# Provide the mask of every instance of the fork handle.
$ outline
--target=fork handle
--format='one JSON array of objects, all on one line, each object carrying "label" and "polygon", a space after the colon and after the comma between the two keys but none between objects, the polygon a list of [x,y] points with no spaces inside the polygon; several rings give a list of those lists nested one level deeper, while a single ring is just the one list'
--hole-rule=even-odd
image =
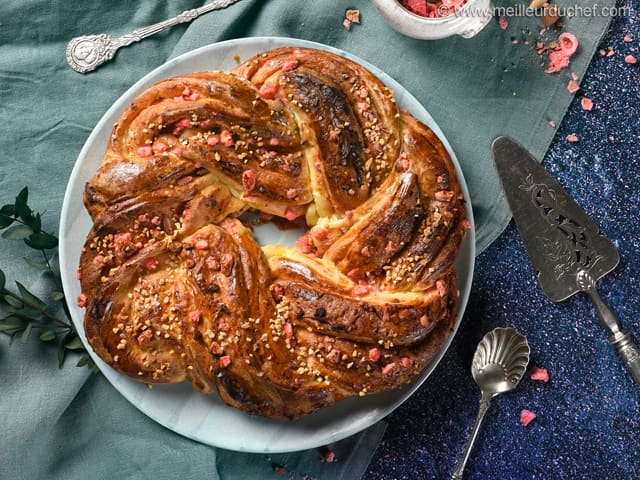
[{"label": "fork handle", "polygon": [[179,24],[190,22],[202,15],[211,11],[225,8],[240,0],[215,0],[210,3],[204,5],[198,8],[187,10],[174,17],[165,20],[136,30],[130,33],[114,39],[114,45],[116,49],[140,41],[145,38],[155,34],[161,31]]}]

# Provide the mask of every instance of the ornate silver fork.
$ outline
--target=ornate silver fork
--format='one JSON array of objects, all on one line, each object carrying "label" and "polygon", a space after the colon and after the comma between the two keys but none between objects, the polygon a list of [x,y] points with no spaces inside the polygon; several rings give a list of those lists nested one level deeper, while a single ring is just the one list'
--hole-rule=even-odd
[{"label": "ornate silver fork", "polygon": [[104,63],[112,59],[118,49],[139,41],[166,29],[182,23],[188,23],[206,13],[227,7],[241,0],[215,0],[210,3],[195,9],[187,10],[176,16],[155,24],[138,29],[130,33],[117,38],[113,38],[106,34],[88,35],[73,38],[66,47],[66,59],[70,66],[79,73],[86,73],[95,69]]}]

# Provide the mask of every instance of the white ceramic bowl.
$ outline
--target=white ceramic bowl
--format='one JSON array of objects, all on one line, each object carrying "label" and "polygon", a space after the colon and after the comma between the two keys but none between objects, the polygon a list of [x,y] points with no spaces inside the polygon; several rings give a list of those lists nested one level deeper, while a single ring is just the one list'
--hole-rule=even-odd
[{"label": "white ceramic bowl", "polygon": [[467,4],[453,14],[439,18],[427,18],[413,13],[402,6],[398,0],[371,0],[380,13],[395,30],[407,36],[419,39],[430,40],[435,40],[457,35],[467,38],[471,38],[481,31],[493,18],[493,6],[490,0],[468,0]]}]

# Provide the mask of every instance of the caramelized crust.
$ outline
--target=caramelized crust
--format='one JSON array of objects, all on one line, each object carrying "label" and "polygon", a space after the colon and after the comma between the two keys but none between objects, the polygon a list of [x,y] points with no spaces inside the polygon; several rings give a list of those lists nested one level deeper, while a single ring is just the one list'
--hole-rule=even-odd
[{"label": "caramelized crust", "polygon": [[[443,145],[430,129],[397,108],[391,91],[363,67],[329,52],[285,47],[258,55],[230,72],[203,72],[167,79],[148,88],[125,111],[116,124],[101,167],[86,185],[84,202],[94,222],[82,252],[80,266],[86,335],[97,355],[122,373],[148,384],[190,381],[198,392],[216,392],[228,404],[255,415],[292,418],[307,414],[351,396],[362,396],[398,388],[415,378],[431,363],[450,334],[457,310],[458,293],[454,263],[465,230],[464,204],[453,165]],[[309,228],[294,248],[278,245],[259,246],[238,217],[248,210],[291,220],[304,216]]]}]

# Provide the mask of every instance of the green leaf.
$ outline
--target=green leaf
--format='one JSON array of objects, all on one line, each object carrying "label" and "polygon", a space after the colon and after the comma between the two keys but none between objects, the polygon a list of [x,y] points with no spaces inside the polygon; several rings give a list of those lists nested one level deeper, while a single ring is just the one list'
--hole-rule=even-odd
[{"label": "green leaf", "polygon": [[19,217],[27,224],[31,224],[34,220],[33,214],[31,209],[27,206],[28,196],[28,189],[26,186],[18,195],[16,198],[14,208],[15,206],[15,211],[14,215]]},{"label": "green leaf", "polygon": [[16,285],[17,285],[20,292],[21,297],[24,303],[26,303],[32,306],[36,306],[42,308],[47,308],[47,304],[43,301],[27,290],[20,282],[16,281]]},{"label": "green leaf", "polygon": [[6,277],[3,271],[0,268],[0,290],[2,290],[5,288],[6,282]]},{"label": "green leaf", "polygon": [[80,338],[80,337],[77,336],[67,343],[65,343],[65,348],[69,350],[77,350],[84,349],[84,346]]},{"label": "green leaf", "polygon": [[55,291],[51,293],[51,299],[55,301],[60,301],[64,299],[65,297],[64,293],[63,292]]},{"label": "green leaf", "polygon": [[56,260],[50,262],[51,267],[51,271],[56,274],[60,274],[60,266],[58,261]]},{"label": "green leaf", "polygon": [[63,367],[66,354],[66,350],[64,347],[64,343],[65,342],[61,341],[58,346],[57,353],[58,367],[61,369]]},{"label": "green leaf", "polygon": [[26,327],[22,333],[20,339],[21,344],[26,344],[29,338],[30,334],[32,330],[32,324],[28,323]]},{"label": "green leaf", "polygon": [[7,204],[0,208],[0,214],[11,217],[14,216],[15,212],[15,206],[12,204]]},{"label": "green leaf", "polygon": [[21,319],[14,316],[8,316],[0,321],[0,332],[9,333],[13,333],[18,330],[22,330],[24,327],[24,323]]},{"label": "green leaf", "polygon": [[60,369],[63,367],[65,358],[66,357],[67,349],[65,348],[65,344],[76,335],[74,331],[70,329],[58,345],[57,354],[58,366]]},{"label": "green leaf", "polygon": [[76,364],[77,367],[81,367],[89,364],[90,361],[91,363],[91,359],[88,354],[83,354],[85,355],[82,355]]},{"label": "green leaf", "polygon": [[0,213],[0,228],[5,228],[9,226],[13,223],[14,219],[9,216]]},{"label": "green leaf", "polygon": [[31,226],[33,230],[37,233],[41,231],[42,222],[41,221],[41,214],[37,212],[34,218],[32,223],[31,221]]},{"label": "green leaf", "polygon": [[21,327],[15,327],[17,328],[9,329],[0,329],[0,333],[12,337],[10,341],[10,346],[13,342],[12,340],[15,335],[16,335],[24,329]]},{"label": "green leaf", "polygon": [[90,361],[87,366],[91,371],[93,374],[97,374],[101,372],[100,371],[97,365],[92,361]]},{"label": "green leaf", "polygon": [[2,238],[13,240],[18,240],[25,239],[31,235],[33,235],[33,231],[32,228],[26,225],[15,225],[5,230],[2,234]]},{"label": "green leaf", "polygon": [[5,302],[11,306],[15,308],[22,308],[23,306],[22,302],[9,295],[3,295],[2,297]]},{"label": "green leaf", "polygon": [[17,196],[16,199],[15,203],[16,209],[17,210],[18,205],[26,205],[28,200],[28,187],[24,187]]},{"label": "green leaf", "polygon": [[56,335],[54,331],[52,330],[45,330],[39,335],[39,339],[44,342],[48,342],[52,341],[56,339]]},{"label": "green leaf", "polygon": [[57,237],[45,232],[37,232],[29,235],[28,238],[24,238],[25,243],[30,247],[36,249],[40,250],[47,249],[52,249],[58,246],[58,241]]},{"label": "green leaf", "polygon": [[28,320],[38,320],[43,316],[42,311],[26,307],[22,307],[24,308],[14,309],[12,307],[12,314],[21,318]]},{"label": "green leaf", "polygon": [[49,269],[48,265],[44,263],[35,262],[35,261],[25,257],[23,257],[24,261],[30,266],[35,269],[43,271],[45,271]]}]

